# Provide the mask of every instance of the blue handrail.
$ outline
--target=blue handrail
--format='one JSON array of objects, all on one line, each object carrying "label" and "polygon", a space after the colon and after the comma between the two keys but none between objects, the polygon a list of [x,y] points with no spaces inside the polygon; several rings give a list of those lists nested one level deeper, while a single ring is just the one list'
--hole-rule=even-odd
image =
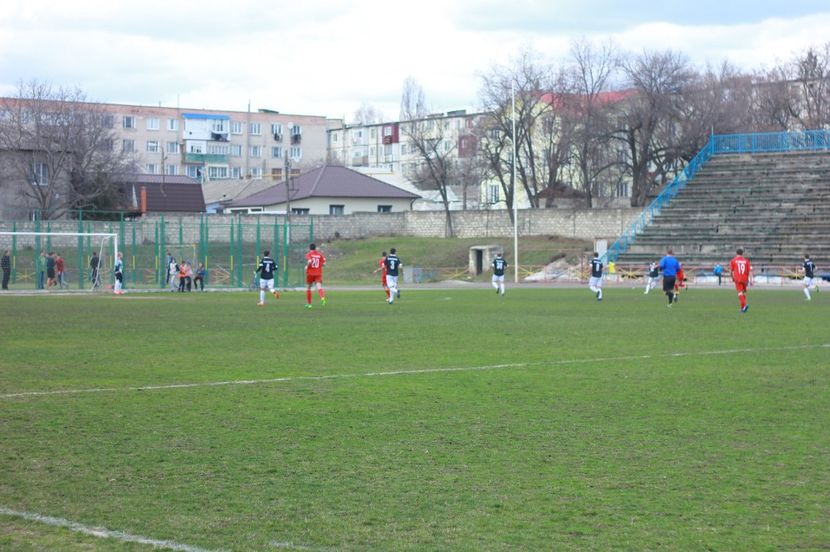
[{"label": "blue handrail", "polygon": [[603,257],[605,262],[614,261],[629,248],[634,239],[653,219],[692,179],[712,155],[727,154],[830,150],[830,130],[813,130],[809,131],[719,135],[712,135],[704,147],[660,194],[646,207],[638,218],[633,221],[607,251]]}]

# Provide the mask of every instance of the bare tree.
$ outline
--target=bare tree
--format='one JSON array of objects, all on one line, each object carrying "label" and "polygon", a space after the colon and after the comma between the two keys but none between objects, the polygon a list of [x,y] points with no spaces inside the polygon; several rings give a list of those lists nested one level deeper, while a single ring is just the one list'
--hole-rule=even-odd
[{"label": "bare tree", "polygon": [[353,123],[361,125],[368,125],[380,123],[384,121],[383,113],[376,107],[365,102],[362,102],[359,108],[355,112],[353,118]]},{"label": "bare tree", "polygon": [[[482,85],[479,96],[483,109],[492,116],[486,127],[480,129],[481,151],[488,163],[491,176],[499,181],[509,208],[514,205],[516,184],[522,185],[531,207],[539,207],[541,193],[560,182],[562,168],[568,155],[567,129],[561,108],[561,91],[565,82],[563,72],[539,61],[537,54],[526,50],[521,52],[511,67],[493,66],[482,78]],[[515,172],[518,182],[513,183],[513,129],[515,115]],[[548,196],[547,205],[552,201],[552,196]],[[515,113],[513,109],[513,97],[515,97]]]},{"label": "bare tree", "polygon": [[458,143],[443,119],[426,115],[426,104],[423,89],[417,81],[410,77],[404,83],[401,105],[401,133],[416,157],[415,167],[409,177],[422,189],[439,191],[446,216],[446,237],[454,237],[454,232],[450,202],[450,188],[456,177],[456,155]]},{"label": "bare tree", "polygon": [[620,123],[614,135],[625,144],[626,154],[623,158],[632,179],[631,206],[644,206],[648,196],[657,183],[663,181],[670,172],[676,170],[680,156],[677,147],[677,132],[683,98],[683,92],[694,79],[694,74],[685,56],[668,50],[661,52],[647,52],[624,60],[622,64],[627,86],[630,90],[624,102],[620,104],[618,119]]},{"label": "bare tree", "polygon": [[569,75],[571,94],[563,96],[570,128],[573,159],[576,166],[581,187],[585,195],[587,208],[593,207],[593,196],[599,192],[599,183],[605,173],[619,166],[619,161],[612,151],[612,114],[613,104],[620,96],[610,94],[611,79],[618,65],[617,56],[614,45],[609,41],[597,47],[584,40],[572,42],[571,53],[572,66]]},{"label": "bare tree", "polygon": [[5,150],[4,171],[20,184],[20,193],[28,203],[40,211],[43,218],[58,218],[71,209],[95,207],[101,203],[108,204],[114,201],[115,187],[114,183],[123,173],[134,171],[130,158],[116,150],[111,116],[101,104],[89,103],[81,89],[53,88],[49,83],[32,81],[19,84],[17,97],[2,99],[0,126],[0,149]]}]

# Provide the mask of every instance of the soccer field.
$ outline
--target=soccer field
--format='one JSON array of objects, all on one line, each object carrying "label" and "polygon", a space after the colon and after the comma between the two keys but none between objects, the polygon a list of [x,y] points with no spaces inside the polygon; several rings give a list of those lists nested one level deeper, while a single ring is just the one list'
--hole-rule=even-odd
[{"label": "soccer field", "polygon": [[490,289],[408,290],[390,307],[380,291],[329,291],[328,306],[304,310],[304,292],[288,292],[256,309],[257,293],[151,294],[0,297],[0,549],[23,550],[281,550],[324,551],[451,550],[739,550],[824,549],[830,541],[830,296],[807,303],[799,290],[751,290],[749,313],[740,314],[733,290],[690,289],[671,310],[659,290],[645,297],[640,289],[607,287],[601,303],[586,289],[509,288],[503,299]]}]

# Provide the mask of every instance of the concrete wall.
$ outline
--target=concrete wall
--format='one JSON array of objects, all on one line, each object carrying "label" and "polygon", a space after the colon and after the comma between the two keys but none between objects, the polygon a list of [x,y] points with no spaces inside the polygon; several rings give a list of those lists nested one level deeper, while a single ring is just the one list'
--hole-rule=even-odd
[{"label": "concrete wall", "polygon": [[[315,239],[324,240],[340,237],[350,239],[389,236],[445,237],[446,215],[441,211],[408,211],[396,213],[359,213],[342,216],[316,215],[290,217],[293,224],[313,224]],[[592,240],[600,238],[615,239],[640,212],[636,209],[553,209],[519,210],[518,230],[519,236],[556,235],[574,239]],[[509,237],[513,235],[513,225],[507,212],[502,210],[453,212],[452,217],[456,238],[484,238]],[[229,242],[231,225],[241,219],[246,240],[255,240],[257,218],[261,221],[262,231],[268,234],[275,221],[281,224],[286,218],[281,215],[246,215],[213,214],[205,216],[209,226],[209,240],[216,242]],[[200,217],[191,215],[175,216],[165,215],[167,243],[177,243],[181,234],[184,243],[197,243],[200,236]],[[149,215],[136,222],[136,238],[138,242],[153,243],[161,216]],[[78,223],[74,221],[54,221],[47,223],[52,232],[78,232]],[[119,223],[84,223],[84,231],[119,232]],[[33,231],[34,223],[18,222],[15,227],[19,231]],[[124,226],[127,240],[132,241],[133,223],[127,222]],[[297,241],[307,240],[307,231],[294,231]],[[11,244],[10,236],[0,236],[0,248]],[[0,231],[12,231],[11,222],[0,222]],[[31,240],[18,238],[18,246],[27,245]],[[44,221],[42,230],[48,226]]]}]

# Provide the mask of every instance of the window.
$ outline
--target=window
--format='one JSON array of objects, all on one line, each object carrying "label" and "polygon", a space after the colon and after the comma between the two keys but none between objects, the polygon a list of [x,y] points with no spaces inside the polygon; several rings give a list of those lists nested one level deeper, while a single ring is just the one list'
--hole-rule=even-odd
[{"label": "window", "polygon": [[180,146],[178,142],[172,141],[168,141],[166,144],[166,152],[172,154],[179,154],[180,152]]},{"label": "window", "polygon": [[217,133],[228,133],[228,120],[224,119],[213,119],[211,122],[211,131]]},{"label": "window", "polygon": [[302,158],[302,148],[298,146],[292,146],[290,149],[290,156],[293,160],[298,161]]},{"label": "window", "polygon": [[157,141],[147,141],[146,144],[146,151],[152,153],[158,153],[159,151],[159,142]]},{"label": "window", "polygon": [[451,147],[450,143],[448,140],[444,140],[446,141],[443,141],[443,149],[445,153],[448,153],[450,151]]},{"label": "window", "polygon": [[329,205],[329,214],[332,215],[344,215],[345,211],[345,206],[341,204],[342,205]]},{"label": "window", "polygon": [[123,119],[123,128],[128,129],[134,129],[135,127],[135,117],[131,116],[124,116]]},{"label": "window", "polygon": [[214,155],[228,155],[230,152],[230,146],[227,144],[221,144],[207,143],[207,153]]},{"label": "window", "polygon": [[209,179],[213,180],[222,179],[227,179],[229,174],[228,167],[222,166],[208,166],[208,175]]},{"label": "window", "polygon": [[40,162],[36,162],[32,164],[32,184],[39,186],[49,186],[49,170],[48,166],[44,163]]},{"label": "window", "polygon": [[406,154],[407,152],[407,145],[405,144],[401,144],[400,147],[401,154],[402,156]]},{"label": "window", "polygon": [[261,146],[256,145],[254,146],[250,146],[250,157],[252,157],[257,158],[262,157],[262,151],[263,147]]},{"label": "window", "polygon": [[105,128],[113,128],[114,126],[114,119],[113,115],[109,114],[104,114],[101,118],[101,125]]},{"label": "window", "polygon": [[291,130],[291,135],[294,136],[298,136],[302,134],[302,130],[300,125],[292,125]]},{"label": "window", "polygon": [[388,213],[392,212],[392,206],[390,205],[378,205],[377,208],[377,212],[380,213]]},{"label": "window", "polygon": [[188,177],[196,179],[201,179],[201,172],[198,166],[192,165],[188,165],[186,168],[186,173]]},{"label": "window", "polygon": [[391,126],[387,126],[383,128],[383,133],[384,137],[387,137],[392,136],[392,128]]},{"label": "window", "polygon": [[310,213],[310,209],[308,208],[292,208],[291,210],[291,214],[298,215],[309,215]]},{"label": "window", "polygon": [[238,179],[242,178],[241,169],[240,167],[231,167],[230,171],[231,177],[231,178]]},{"label": "window", "polygon": [[262,179],[262,168],[258,167],[255,167],[250,169],[250,173],[252,178],[255,179]]},{"label": "window", "polygon": [[491,184],[488,188],[487,197],[487,203],[492,204],[498,203],[500,200],[499,185],[495,184]]},{"label": "window", "polygon": [[231,131],[232,134],[241,135],[243,132],[243,123],[239,121],[231,121],[230,125]]},{"label": "window", "polygon": [[151,174],[153,175],[158,174],[158,172],[159,168],[157,164],[147,164],[146,166],[146,170],[147,174]]},{"label": "window", "polygon": [[193,143],[189,144],[189,153],[198,154],[204,153],[203,152],[203,144],[199,143]]},{"label": "window", "polygon": [[178,166],[173,164],[170,164],[166,166],[166,174],[170,176],[174,176],[178,175]]},{"label": "window", "polygon": [[170,131],[177,131],[178,129],[178,119],[168,119],[167,124],[167,130]]},{"label": "window", "polygon": [[278,123],[273,123],[270,125],[271,129],[271,133],[274,137],[275,140],[278,140],[277,135],[281,139],[283,133],[282,130],[282,124]]},{"label": "window", "polygon": [[231,144],[230,147],[230,155],[236,157],[241,157],[242,155],[242,145],[240,144]]},{"label": "window", "polygon": [[281,180],[283,172],[282,168],[278,168],[272,167],[271,170],[271,178],[274,180]]},{"label": "window", "polygon": [[147,118],[146,121],[146,126],[147,130],[159,130],[159,119],[157,118]]},{"label": "window", "polygon": [[336,133],[332,133],[332,142],[334,143],[338,143],[338,141],[339,133],[335,132]]},{"label": "window", "polygon": [[250,123],[250,134],[255,135],[261,135],[261,124],[259,123]]},{"label": "window", "polygon": [[278,146],[274,147],[272,147],[272,157],[277,159],[282,158],[283,154],[283,148]]},{"label": "window", "polygon": [[370,138],[372,139],[376,139],[377,134],[377,130],[376,128],[372,128],[370,132]]},{"label": "window", "polygon": [[135,141],[130,139],[126,139],[122,141],[122,151],[125,153],[131,153],[135,151]]}]

